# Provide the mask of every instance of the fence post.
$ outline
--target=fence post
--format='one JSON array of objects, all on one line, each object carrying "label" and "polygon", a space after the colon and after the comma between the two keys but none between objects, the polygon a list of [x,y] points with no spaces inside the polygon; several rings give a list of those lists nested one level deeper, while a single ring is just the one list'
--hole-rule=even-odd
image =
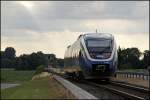
[{"label": "fence post", "polygon": [[143,75],[143,81],[144,79],[144,73]]},{"label": "fence post", "polygon": [[148,68],[148,79],[150,82],[150,65]]}]

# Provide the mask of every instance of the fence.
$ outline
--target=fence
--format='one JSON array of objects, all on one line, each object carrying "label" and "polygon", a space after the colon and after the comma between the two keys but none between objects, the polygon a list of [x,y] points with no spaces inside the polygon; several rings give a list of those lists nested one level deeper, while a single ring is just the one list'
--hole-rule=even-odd
[{"label": "fence", "polygon": [[118,76],[126,78],[135,78],[145,80],[150,80],[150,75],[148,71],[147,73],[141,72],[128,72],[118,71],[116,72],[117,76],[118,78]]}]

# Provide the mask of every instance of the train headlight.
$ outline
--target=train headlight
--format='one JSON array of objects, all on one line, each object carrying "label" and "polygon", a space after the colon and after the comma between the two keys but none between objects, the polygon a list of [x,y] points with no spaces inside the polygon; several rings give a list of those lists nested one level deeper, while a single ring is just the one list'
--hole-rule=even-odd
[{"label": "train headlight", "polygon": [[111,54],[110,52],[108,53],[103,53],[104,58],[107,58],[105,59],[110,58]]}]

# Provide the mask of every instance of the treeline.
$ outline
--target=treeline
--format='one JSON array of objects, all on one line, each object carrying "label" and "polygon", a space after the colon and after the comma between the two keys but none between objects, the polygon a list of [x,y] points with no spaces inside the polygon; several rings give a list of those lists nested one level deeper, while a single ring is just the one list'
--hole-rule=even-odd
[{"label": "treeline", "polygon": [[46,67],[49,65],[53,66],[54,67],[61,66],[62,68],[64,61],[63,63],[63,59],[57,58],[56,58],[55,54],[45,54],[40,51],[35,53],[34,51],[32,54],[27,54],[29,55],[25,54],[21,55],[18,57],[16,57],[16,50],[12,47],[8,47],[4,50],[6,51],[2,51],[0,52],[1,54],[1,68],[13,68],[17,70],[35,70],[38,66],[43,65]]},{"label": "treeline", "polygon": [[141,51],[137,48],[127,48],[121,49],[119,46],[118,51],[118,69],[144,69],[148,68],[149,65],[150,67],[150,61],[149,63],[150,59],[150,50],[146,50],[142,53],[143,52],[139,52]]},{"label": "treeline", "polygon": [[[59,58],[56,58],[55,54],[45,54],[40,51],[35,53],[34,51],[33,53],[28,55],[26,54],[21,55],[18,57],[16,57],[16,52],[14,48],[12,47],[7,47],[5,50],[0,52],[1,56],[1,68],[13,68],[17,70],[35,70],[38,66],[43,65],[46,67],[48,66],[57,67],[63,67],[64,65],[64,60]],[[150,57],[150,50],[146,50],[143,52],[139,52],[141,51],[137,48],[120,48],[119,46],[118,51],[118,69],[146,69],[149,65],[150,67],[150,61],[149,63]]]}]

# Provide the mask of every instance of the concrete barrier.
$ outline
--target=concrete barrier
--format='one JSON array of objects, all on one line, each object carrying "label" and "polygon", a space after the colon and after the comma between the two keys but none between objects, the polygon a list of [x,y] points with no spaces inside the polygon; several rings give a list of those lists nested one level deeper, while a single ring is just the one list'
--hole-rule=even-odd
[{"label": "concrete barrier", "polygon": [[74,95],[76,99],[99,99],[97,98],[91,94],[84,90],[79,87],[78,87],[70,82],[66,80],[65,79],[60,77],[61,76],[54,75],[54,79],[58,81],[60,83],[68,90],[73,94],[71,95]]}]

